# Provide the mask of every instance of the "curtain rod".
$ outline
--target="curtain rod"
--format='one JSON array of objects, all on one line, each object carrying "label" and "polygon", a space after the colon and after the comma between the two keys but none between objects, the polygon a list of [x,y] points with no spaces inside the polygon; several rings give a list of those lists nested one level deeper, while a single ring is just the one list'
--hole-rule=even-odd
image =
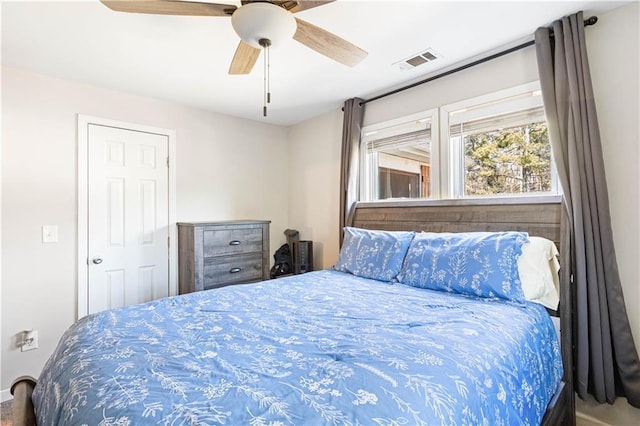
[{"label": "curtain rod", "polygon": [[[389,96],[400,92],[432,81],[455,73],[497,58],[533,45],[535,44],[535,40],[532,40],[499,52],[458,67],[408,85],[382,94],[366,100],[364,100],[359,104],[361,105]],[[595,25],[598,19],[596,16],[592,16],[584,21],[584,26]]]}]

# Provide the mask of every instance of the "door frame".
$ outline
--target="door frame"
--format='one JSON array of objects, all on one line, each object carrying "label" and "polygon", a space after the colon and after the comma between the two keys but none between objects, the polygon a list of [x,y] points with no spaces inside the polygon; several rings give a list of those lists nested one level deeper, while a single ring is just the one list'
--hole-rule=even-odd
[{"label": "door frame", "polygon": [[176,175],[175,170],[176,132],[173,130],[81,114],[77,114],[77,174],[78,178],[77,193],[77,280],[78,284],[77,299],[77,319],[87,316],[89,303],[88,278],[88,173],[89,169],[88,158],[88,131],[89,125],[98,125],[167,136],[168,141],[168,155],[169,159],[168,176],[168,201],[169,241],[168,245],[169,261],[169,296],[177,295],[177,255],[176,196]]}]

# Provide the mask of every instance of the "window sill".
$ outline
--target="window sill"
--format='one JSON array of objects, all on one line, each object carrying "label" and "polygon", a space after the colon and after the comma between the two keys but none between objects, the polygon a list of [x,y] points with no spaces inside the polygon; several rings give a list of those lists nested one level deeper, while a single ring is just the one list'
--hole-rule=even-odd
[{"label": "window sill", "polygon": [[561,195],[530,195],[528,196],[513,196],[491,197],[470,197],[459,199],[409,199],[403,200],[397,199],[362,202],[357,202],[357,208],[395,207],[426,206],[442,206],[447,205],[451,206],[480,205],[488,205],[497,204],[506,205],[529,204],[554,204],[559,202],[563,199]]}]

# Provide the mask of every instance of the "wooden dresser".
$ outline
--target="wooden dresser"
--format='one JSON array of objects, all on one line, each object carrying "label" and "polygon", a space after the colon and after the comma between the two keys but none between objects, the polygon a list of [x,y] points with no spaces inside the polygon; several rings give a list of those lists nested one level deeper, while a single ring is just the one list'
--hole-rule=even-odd
[{"label": "wooden dresser", "polygon": [[269,221],[224,221],[220,222],[177,222],[178,231],[179,267],[179,294],[236,284],[252,282],[269,279]]}]

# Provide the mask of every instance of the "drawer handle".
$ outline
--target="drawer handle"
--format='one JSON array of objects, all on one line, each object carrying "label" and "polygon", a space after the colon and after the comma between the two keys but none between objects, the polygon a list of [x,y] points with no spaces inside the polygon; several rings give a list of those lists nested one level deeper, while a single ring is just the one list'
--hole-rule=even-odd
[{"label": "drawer handle", "polygon": [[236,267],[235,268],[231,268],[229,271],[229,273],[237,273],[241,271],[243,269]]},{"label": "drawer handle", "polygon": [[234,246],[240,245],[241,243],[241,241],[237,240],[233,240],[229,242],[229,245]]}]

